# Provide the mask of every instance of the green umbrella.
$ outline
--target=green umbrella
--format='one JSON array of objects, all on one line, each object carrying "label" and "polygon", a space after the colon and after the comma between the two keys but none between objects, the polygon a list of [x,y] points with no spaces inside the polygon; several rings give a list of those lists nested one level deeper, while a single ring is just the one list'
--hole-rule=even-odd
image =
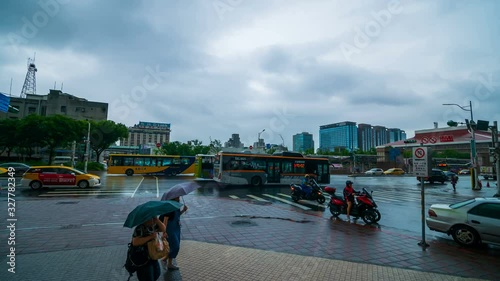
[{"label": "green umbrella", "polygon": [[150,201],[137,206],[136,208],[129,213],[127,218],[123,226],[126,227],[132,228],[145,222],[153,217],[168,213],[179,209],[183,205],[177,201],[169,200],[166,201]]}]

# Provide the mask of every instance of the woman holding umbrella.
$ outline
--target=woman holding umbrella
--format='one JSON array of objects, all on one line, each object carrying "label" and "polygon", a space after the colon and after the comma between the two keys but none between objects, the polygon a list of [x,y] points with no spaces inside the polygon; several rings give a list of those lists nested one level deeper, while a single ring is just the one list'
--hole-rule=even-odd
[{"label": "woman holding umbrella", "polygon": [[[132,243],[133,246],[144,246],[150,241],[155,239],[158,232],[165,232],[166,228],[164,224],[155,216],[150,219],[137,226],[134,230],[133,234]],[[161,272],[158,261],[150,259],[144,266],[138,268],[137,272],[137,276],[140,281],[153,281],[157,280],[160,276]]]},{"label": "woman holding umbrella", "polygon": [[[163,223],[166,227],[166,233],[168,242],[170,247],[170,251],[168,256],[162,261],[164,266],[170,270],[178,270],[179,268],[173,264],[173,260],[177,257],[180,249],[181,227],[180,220],[180,216],[187,211],[188,207],[184,204],[182,210],[178,209],[159,217],[162,219]],[[179,196],[170,200],[179,202]]]}]

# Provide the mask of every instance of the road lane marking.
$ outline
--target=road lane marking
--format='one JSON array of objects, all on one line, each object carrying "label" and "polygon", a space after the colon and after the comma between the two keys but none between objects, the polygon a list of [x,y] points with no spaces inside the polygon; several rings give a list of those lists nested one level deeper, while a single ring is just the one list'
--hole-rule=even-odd
[{"label": "road lane marking", "polygon": [[241,199],[237,196],[233,195],[229,195],[230,198],[235,199]]},{"label": "road lane marking", "polygon": [[278,197],[272,195],[266,194],[261,194],[264,196],[269,197],[284,203],[300,208],[304,210],[311,210],[311,208],[295,203]]},{"label": "road lane marking", "polygon": [[130,192],[126,193],[125,192],[123,193],[100,193],[92,194],[74,193],[69,193],[51,194],[42,194],[37,196],[40,197],[53,197],[72,196],[98,196],[96,195],[103,196],[112,196],[122,194],[127,195],[132,194],[134,194]]},{"label": "road lane marking", "polygon": [[144,178],[143,176],[140,182],[137,186],[132,195],[131,194],[131,198],[133,198],[138,189],[144,180]]},{"label": "road lane marking", "polygon": [[257,196],[251,194],[247,194],[246,196],[261,202],[271,202],[269,201],[264,199]]}]

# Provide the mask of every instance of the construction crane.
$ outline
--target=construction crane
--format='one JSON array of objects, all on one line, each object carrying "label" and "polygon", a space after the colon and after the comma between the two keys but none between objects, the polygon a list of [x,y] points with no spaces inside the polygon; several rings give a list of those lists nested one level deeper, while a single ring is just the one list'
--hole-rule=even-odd
[{"label": "construction crane", "polygon": [[35,95],[36,93],[36,75],[37,69],[35,63],[35,58],[31,59],[32,58],[28,58],[27,68],[28,66],[28,68],[26,76],[20,97],[25,99],[28,94],[32,94]]}]

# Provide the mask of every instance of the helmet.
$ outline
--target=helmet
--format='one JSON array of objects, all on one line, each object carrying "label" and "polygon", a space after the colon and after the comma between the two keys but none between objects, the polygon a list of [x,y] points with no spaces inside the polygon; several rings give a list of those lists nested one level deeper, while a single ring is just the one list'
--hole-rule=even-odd
[{"label": "helmet", "polygon": [[309,178],[310,177],[308,173],[307,175],[306,173],[305,178]]},{"label": "helmet", "polygon": [[353,183],[353,182],[349,180],[347,182],[346,180],[346,185],[354,184]]}]

